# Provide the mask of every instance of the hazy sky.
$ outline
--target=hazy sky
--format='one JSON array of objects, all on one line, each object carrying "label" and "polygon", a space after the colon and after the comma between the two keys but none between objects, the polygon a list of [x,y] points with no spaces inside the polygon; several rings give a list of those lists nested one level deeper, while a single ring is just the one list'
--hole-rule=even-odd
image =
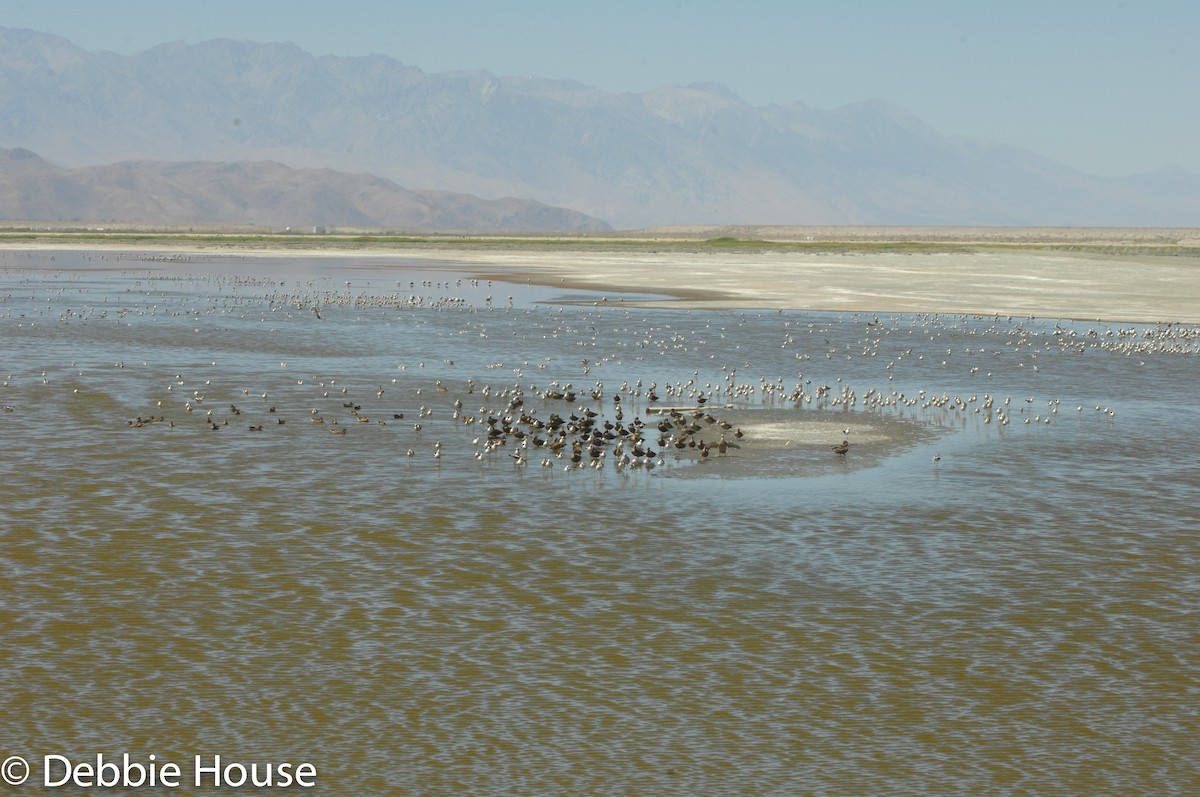
[{"label": "hazy sky", "polygon": [[53,32],[85,49],[131,54],[171,40],[195,43],[215,38],[243,38],[263,42],[291,42],[316,55],[384,54],[428,72],[483,68],[495,74],[569,78],[611,92],[644,91],[667,85],[716,80],[753,105],[798,101],[823,110],[865,99],[884,99],[904,107],[940,132],[1016,144],[1094,174],[1115,175],[1154,170],[1172,164],[1200,173],[1200,1],[1188,0],[733,0],[413,0],[0,0],[0,26]]}]

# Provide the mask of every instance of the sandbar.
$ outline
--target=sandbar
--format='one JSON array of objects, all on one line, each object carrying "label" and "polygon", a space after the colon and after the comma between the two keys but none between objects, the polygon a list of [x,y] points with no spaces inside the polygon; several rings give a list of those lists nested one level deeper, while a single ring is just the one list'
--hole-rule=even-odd
[{"label": "sandbar", "polygon": [[[0,237],[0,250],[105,249],[246,256],[375,258],[395,265],[460,271],[496,279],[598,291],[612,301],[627,301],[623,294],[653,294],[671,297],[665,304],[687,309],[775,309],[877,313],[973,314],[1151,323],[1200,323],[1200,231],[1016,229],[970,228],[811,228],[792,228],[774,244],[764,228],[675,228],[619,237],[555,238],[414,237],[373,241],[368,237],[260,236],[251,244],[235,239],[157,236],[148,240],[90,237],[85,240]],[[754,246],[713,244],[753,240]],[[716,232],[740,232],[739,236],[712,236]]]}]

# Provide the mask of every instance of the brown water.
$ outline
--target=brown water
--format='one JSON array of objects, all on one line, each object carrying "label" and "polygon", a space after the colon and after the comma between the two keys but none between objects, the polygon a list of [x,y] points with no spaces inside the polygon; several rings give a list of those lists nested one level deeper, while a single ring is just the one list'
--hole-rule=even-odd
[{"label": "brown water", "polygon": [[[680,311],[497,281],[398,261],[182,259],[3,252],[0,263],[0,437],[0,758],[21,754],[33,763],[31,781],[13,792],[41,793],[42,755],[182,762],[186,781],[194,754],[243,762],[312,762],[320,794],[842,795],[847,794],[1189,795],[1200,789],[1200,536],[1198,329],[987,317]],[[486,417],[583,413],[659,423],[652,406],[699,406],[746,434],[725,457],[668,446],[624,467],[611,445],[595,467],[509,437],[487,452]],[[574,403],[542,396],[569,383],[578,393]]]}]

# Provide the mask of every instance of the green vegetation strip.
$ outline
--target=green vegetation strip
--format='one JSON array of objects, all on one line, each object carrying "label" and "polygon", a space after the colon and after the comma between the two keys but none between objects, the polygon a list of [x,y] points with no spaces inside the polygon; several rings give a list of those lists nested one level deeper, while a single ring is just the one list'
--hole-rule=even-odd
[{"label": "green vegetation strip", "polygon": [[688,252],[714,251],[834,253],[848,252],[946,253],[997,250],[1030,250],[1119,255],[1200,257],[1200,247],[1171,244],[1088,242],[979,242],[903,240],[771,240],[726,236],[702,240],[678,238],[625,237],[601,235],[560,236],[548,235],[470,235],[432,234],[428,235],[181,233],[118,231],[68,231],[0,230],[0,242],[24,243],[179,248],[314,250],[370,250],[383,252],[413,248],[659,252],[675,251]]}]

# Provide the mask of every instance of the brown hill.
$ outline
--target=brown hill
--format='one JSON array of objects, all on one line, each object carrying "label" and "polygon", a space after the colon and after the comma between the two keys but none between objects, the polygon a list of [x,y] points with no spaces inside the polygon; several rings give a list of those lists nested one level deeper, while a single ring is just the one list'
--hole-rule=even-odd
[{"label": "brown hill", "polygon": [[0,150],[0,218],[18,220],[221,224],[284,227],[331,226],[374,227],[400,231],[595,231],[609,229],[603,221],[571,210],[515,198],[487,200],[461,193],[409,190],[391,181],[367,174],[350,174],[327,169],[293,169],[273,161],[225,163],[203,162],[129,161],[106,165],[67,169],[51,164],[27,149]]}]

